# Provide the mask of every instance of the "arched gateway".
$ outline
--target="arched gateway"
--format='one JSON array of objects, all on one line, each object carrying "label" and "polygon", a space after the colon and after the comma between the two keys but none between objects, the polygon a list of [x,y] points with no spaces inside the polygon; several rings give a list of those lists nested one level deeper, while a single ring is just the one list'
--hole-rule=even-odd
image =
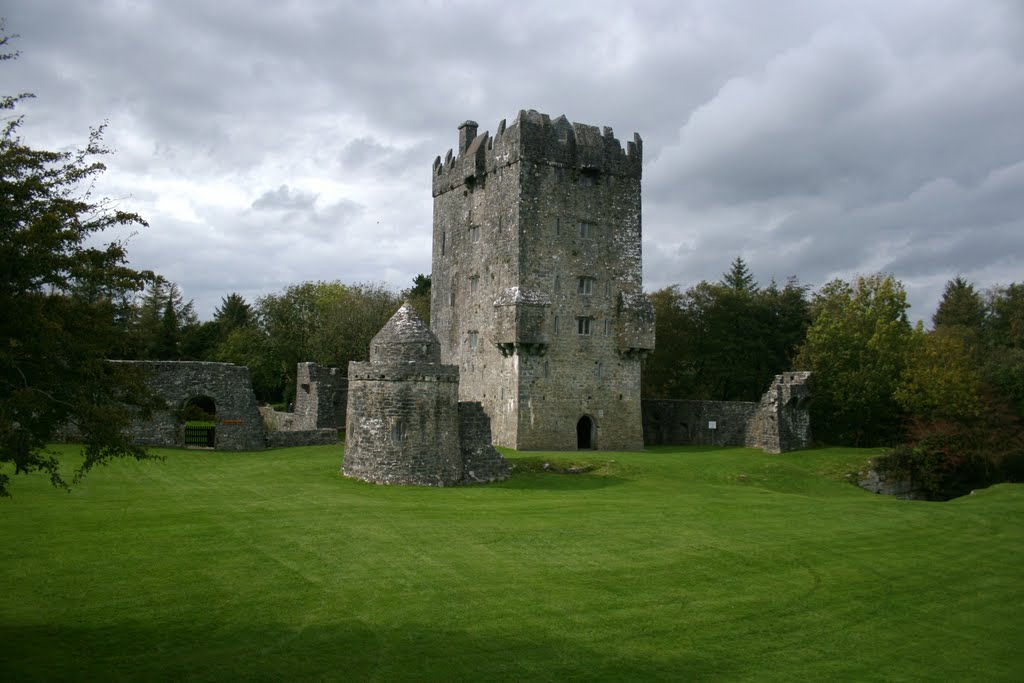
[{"label": "arched gateway", "polygon": [[595,448],[594,427],[594,422],[589,416],[585,415],[579,418],[576,428],[577,436],[577,448],[580,450],[587,450]]}]

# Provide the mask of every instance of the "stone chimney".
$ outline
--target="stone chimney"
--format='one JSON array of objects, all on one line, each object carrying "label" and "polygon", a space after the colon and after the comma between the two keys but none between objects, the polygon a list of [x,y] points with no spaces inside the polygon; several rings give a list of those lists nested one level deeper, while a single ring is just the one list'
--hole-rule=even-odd
[{"label": "stone chimney", "polygon": [[478,125],[476,121],[468,120],[458,126],[459,134],[459,143],[458,154],[461,155],[465,153],[470,145],[477,135]]}]

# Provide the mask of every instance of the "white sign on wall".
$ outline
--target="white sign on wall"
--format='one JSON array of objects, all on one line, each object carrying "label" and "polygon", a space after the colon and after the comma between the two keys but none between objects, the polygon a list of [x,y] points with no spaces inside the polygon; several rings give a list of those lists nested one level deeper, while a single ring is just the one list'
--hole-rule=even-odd
[{"label": "white sign on wall", "polygon": [[708,424],[708,429],[711,430],[716,430],[717,428],[717,422],[715,421],[709,421]]}]

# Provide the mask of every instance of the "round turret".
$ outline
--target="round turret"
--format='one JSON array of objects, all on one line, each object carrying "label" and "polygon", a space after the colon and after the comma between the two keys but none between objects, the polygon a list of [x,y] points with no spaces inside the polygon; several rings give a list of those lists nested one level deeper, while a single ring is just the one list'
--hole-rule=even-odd
[{"label": "round turret", "polygon": [[369,358],[371,363],[440,363],[440,345],[438,339],[416,313],[409,302],[405,302],[371,341]]}]

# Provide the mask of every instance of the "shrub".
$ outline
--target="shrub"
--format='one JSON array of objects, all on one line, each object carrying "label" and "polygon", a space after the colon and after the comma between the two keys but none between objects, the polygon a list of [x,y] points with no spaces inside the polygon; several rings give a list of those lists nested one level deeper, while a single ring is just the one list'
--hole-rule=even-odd
[{"label": "shrub", "polygon": [[968,421],[914,419],[908,426],[908,440],[876,461],[877,471],[908,477],[932,500],[946,500],[963,495],[974,489],[1005,481],[1024,481],[1024,432],[1012,411],[1002,402],[988,397],[981,417]]}]

